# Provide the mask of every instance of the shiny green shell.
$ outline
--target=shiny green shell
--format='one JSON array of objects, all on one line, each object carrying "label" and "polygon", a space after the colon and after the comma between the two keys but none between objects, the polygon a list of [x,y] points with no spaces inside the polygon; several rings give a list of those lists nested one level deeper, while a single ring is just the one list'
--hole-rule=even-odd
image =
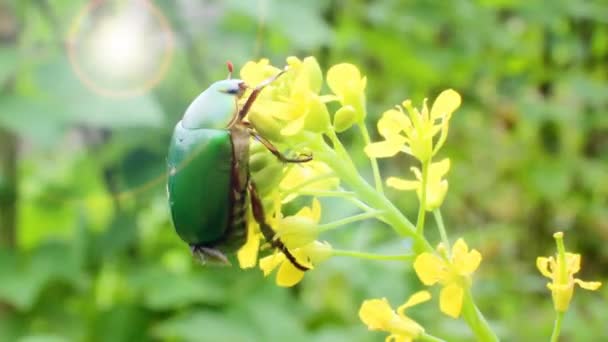
[{"label": "shiny green shell", "polygon": [[[172,219],[176,231],[180,238],[191,246],[208,247],[218,247],[243,244],[245,233],[235,234],[233,193],[234,174],[233,170],[234,158],[233,143],[230,130],[226,128],[237,112],[236,99],[241,80],[223,80],[213,84],[192,102],[181,121],[175,127],[168,154],[168,184],[167,188]],[[244,229],[242,224],[238,229]]]}]

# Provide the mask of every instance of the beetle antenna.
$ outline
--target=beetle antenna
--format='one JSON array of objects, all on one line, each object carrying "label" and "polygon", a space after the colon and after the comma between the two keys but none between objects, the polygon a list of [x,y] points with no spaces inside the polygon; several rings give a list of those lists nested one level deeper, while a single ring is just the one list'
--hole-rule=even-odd
[{"label": "beetle antenna", "polygon": [[233,65],[231,61],[227,61],[226,64],[229,72],[228,75],[227,79],[231,79],[233,71]]}]

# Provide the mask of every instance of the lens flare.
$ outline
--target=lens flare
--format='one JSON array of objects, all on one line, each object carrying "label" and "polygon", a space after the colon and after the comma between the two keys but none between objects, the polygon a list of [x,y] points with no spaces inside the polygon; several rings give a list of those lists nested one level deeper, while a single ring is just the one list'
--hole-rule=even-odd
[{"label": "lens flare", "polygon": [[174,47],[173,33],[166,18],[159,9],[147,0],[118,1],[98,0],[86,4],[73,21],[68,36],[67,51],[71,65],[76,75],[86,86],[99,95],[111,97],[130,97],[144,94],[158,84],[164,77],[172,60]]}]

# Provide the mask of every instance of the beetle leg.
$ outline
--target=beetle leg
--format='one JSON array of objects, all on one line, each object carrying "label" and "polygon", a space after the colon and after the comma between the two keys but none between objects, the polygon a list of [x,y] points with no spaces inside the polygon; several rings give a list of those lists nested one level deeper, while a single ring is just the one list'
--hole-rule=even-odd
[{"label": "beetle leg", "polygon": [[258,194],[254,183],[251,180],[248,185],[251,201],[253,215],[256,221],[259,225],[262,233],[264,237],[271,246],[278,249],[283,253],[293,266],[302,271],[307,271],[309,268],[299,263],[280,239],[275,239],[275,231],[266,223],[263,206]]},{"label": "beetle leg", "polygon": [[287,163],[303,163],[311,161],[313,158],[312,154],[302,154],[296,158],[292,158],[288,157],[283,154],[268,140],[251,129],[250,131],[251,136],[253,137],[261,143],[275,156],[282,162]]},{"label": "beetle leg", "polygon": [[263,89],[265,87],[273,82],[285,72],[288,70],[284,69],[278,73],[267,79],[258,84],[252,91],[245,103],[238,113],[238,121],[240,121],[246,116],[256,99],[259,94]]}]

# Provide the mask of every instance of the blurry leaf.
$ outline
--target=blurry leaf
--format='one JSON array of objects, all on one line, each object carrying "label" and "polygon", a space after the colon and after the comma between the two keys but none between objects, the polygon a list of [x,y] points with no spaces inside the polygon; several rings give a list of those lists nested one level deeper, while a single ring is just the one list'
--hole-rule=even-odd
[{"label": "blurry leaf", "polygon": [[16,255],[7,251],[2,251],[0,255],[0,298],[13,305],[20,310],[29,310],[33,306],[42,290],[51,282],[60,281],[76,287],[81,287],[81,277],[79,267],[70,250],[61,244],[46,244],[36,249],[31,256],[26,258],[22,255]]},{"label": "blurry leaf", "polygon": [[10,47],[0,47],[0,85],[3,85],[5,81],[16,73],[18,58],[17,49]]},{"label": "blurry leaf", "polygon": [[[267,25],[270,30],[275,30],[285,35],[295,49],[311,49],[322,45],[329,44],[333,38],[333,33],[331,27],[323,20],[322,11],[323,9],[322,2],[310,1],[298,2],[276,1],[262,1],[259,6],[254,6],[250,3],[241,1],[230,1],[228,6],[249,16],[257,22],[266,21],[258,25]],[[260,6],[264,7],[260,10]]]},{"label": "blurry leaf", "polygon": [[122,98],[103,97],[94,93],[78,81],[69,65],[65,59],[59,59],[54,61],[44,63],[33,70],[33,90],[23,91],[8,95],[0,95],[0,124],[14,131],[19,134],[37,141],[46,143],[58,139],[63,129],[71,125],[82,124],[105,128],[146,127],[159,127],[163,122],[163,115],[156,101],[149,95],[142,95],[134,97]]},{"label": "blurry leaf", "polygon": [[214,281],[210,274],[194,274],[192,273],[180,274],[169,272],[160,268],[150,268],[133,274],[131,280],[133,285],[143,297],[143,304],[147,307],[154,310],[167,310],[183,308],[193,304],[201,304],[218,305],[224,302],[228,296],[228,290],[226,286],[219,281]]},{"label": "blurry leaf", "polygon": [[149,323],[149,314],[141,308],[129,305],[117,305],[110,310],[103,312],[95,317],[94,325],[90,332],[89,340],[96,341],[115,342],[145,341],[147,333],[146,327]]},{"label": "blurry leaf", "polygon": [[545,158],[545,159],[534,162],[526,172],[527,176],[524,180],[525,180],[533,191],[543,198],[546,198],[555,201],[563,197],[568,190],[571,183],[571,171],[563,161]]},{"label": "blurry leaf", "polygon": [[165,339],[177,339],[187,341],[205,342],[230,341],[248,342],[249,341],[260,341],[259,337],[255,336],[249,327],[224,314],[207,311],[194,311],[189,313],[177,316],[169,319],[155,326],[152,333],[158,338]]},{"label": "blurry leaf", "polygon": [[98,255],[102,256],[105,258],[111,258],[126,251],[133,243],[137,237],[137,222],[131,211],[123,210],[116,213],[108,229],[101,233],[96,245]]},{"label": "blurry leaf", "polygon": [[[260,333],[260,340],[269,341],[289,341],[293,342],[304,341],[310,341],[304,329],[304,322],[298,317],[297,310],[293,310],[294,306],[290,305],[288,301],[282,300],[278,300],[268,301],[269,292],[261,292],[257,296],[248,299],[246,303],[242,303],[242,308],[236,308],[239,312],[246,313],[239,320],[249,322],[250,326],[255,326]],[[281,330],[276,328],[281,326]]]},{"label": "blurry leaf", "polygon": [[50,335],[28,335],[18,340],[18,342],[67,342],[70,340],[60,336]]}]

